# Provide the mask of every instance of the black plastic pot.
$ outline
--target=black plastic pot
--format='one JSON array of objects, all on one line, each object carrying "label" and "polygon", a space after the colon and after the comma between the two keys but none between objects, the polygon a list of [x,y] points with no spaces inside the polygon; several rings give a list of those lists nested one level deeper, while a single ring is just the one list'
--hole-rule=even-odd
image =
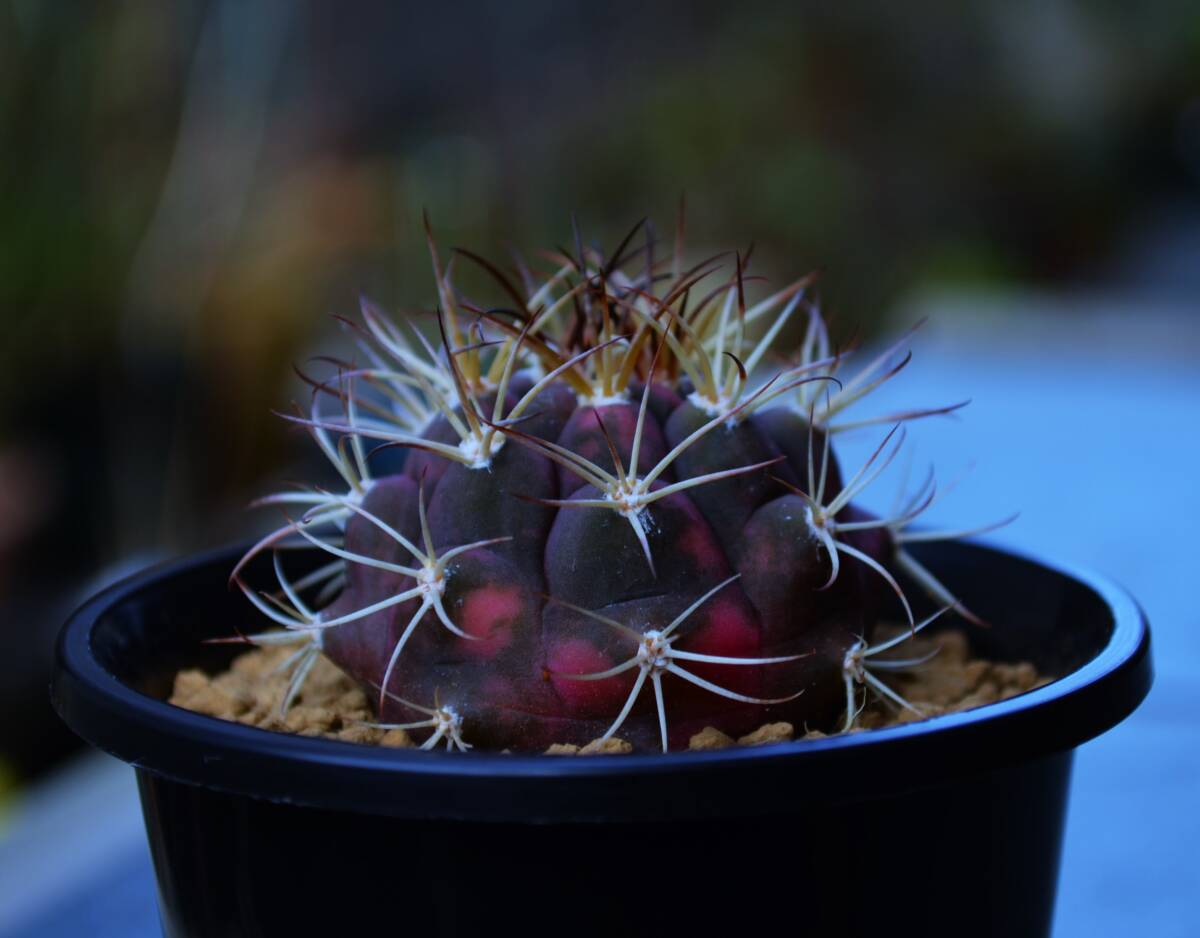
[{"label": "black plastic pot", "polygon": [[220,666],[238,649],[198,643],[254,621],[243,600],[224,585],[239,548],[226,550],[145,573],[105,591],[75,613],[61,635],[53,698],[60,715],[81,737],[135,765],[157,877],[163,928],[168,936],[449,935],[700,935],[711,934],[1039,936],[1050,932],[1073,748],[1125,718],[1146,695],[1152,679],[1148,627],[1128,594],[1098,577],[979,546],[930,544],[922,554],[995,625],[971,633],[976,652],[1000,660],[1031,660],[1045,672],[1065,675],[1048,686],[985,708],[885,730],[753,749],[593,758],[433,753],[378,748],[267,732],[191,713],[163,702],[179,666]]}]

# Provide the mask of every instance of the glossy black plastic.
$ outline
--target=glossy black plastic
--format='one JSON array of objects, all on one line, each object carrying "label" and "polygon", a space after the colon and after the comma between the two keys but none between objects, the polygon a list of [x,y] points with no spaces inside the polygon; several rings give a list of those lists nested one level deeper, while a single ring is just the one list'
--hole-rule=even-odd
[{"label": "glossy black plastic", "polygon": [[1047,935],[1050,929],[1073,748],[1129,715],[1151,686],[1149,633],[1141,611],[1126,593],[1100,578],[977,545],[929,544],[921,555],[995,624],[970,634],[976,652],[1001,660],[1029,660],[1062,678],[1044,687],[986,708],[886,730],[750,749],[581,759],[393,750],[271,733],[186,712],[162,702],[180,665],[220,667],[238,649],[198,643],[254,622],[246,603],[223,585],[239,549],[231,549],[145,573],[106,591],[77,611],[62,632],[53,698],[60,715],[82,737],[136,766],[158,882],[164,931],[168,936],[338,935],[377,929],[420,935],[646,934]]}]

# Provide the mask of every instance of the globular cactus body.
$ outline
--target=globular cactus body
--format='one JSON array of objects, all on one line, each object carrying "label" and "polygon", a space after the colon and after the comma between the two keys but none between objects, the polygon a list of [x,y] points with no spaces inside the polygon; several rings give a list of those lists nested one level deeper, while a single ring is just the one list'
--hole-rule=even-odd
[{"label": "globular cactus body", "polygon": [[[312,643],[372,691],[382,724],[428,729],[426,744],[529,750],[617,735],[639,748],[681,748],[706,725],[736,736],[772,719],[825,728],[857,712],[852,683],[866,680],[861,663],[881,606],[879,589],[899,595],[915,632],[908,603],[894,577],[901,529],[917,508],[888,519],[872,518],[850,503],[896,453],[879,451],[849,480],[829,445],[836,415],[899,368],[886,356],[844,385],[806,277],[747,310],[742,258],[736,257],[736,276],[690,306],[689,292],[719,269],[714,262],[685,273],[652,260],[650,236],[640,270],[622,246],[611,260],[585,248],[523,291],[495,272],[518,309],[499,311],[473,303],[454,288],[433,250],[442,346],[423,350],[367,303],[359,343],[368,365],[347,363],[336,378],[316,386],[311,414],[291,419],[306,426],[351,488],[344,496],[321,490],[267,499],[307,508],[255,547],[312,546],[331,554],[331,562],[301,583],[288,580],[277,560],[278,592],[257,593],[236,578],[256,604],[289,631],[251,636],[253,641]],[[799,359],[757,386],[753,373],[787,321],[798,308],[808,320]],[[363,440],[405,449],[408,458],[388,475],[373,475]],[[961,605],[925,570],[924,585],[947,605]],[[327,416],[316,401],[339,399],[342,415]],[[949,409],[895,415],[902,420]]]}]

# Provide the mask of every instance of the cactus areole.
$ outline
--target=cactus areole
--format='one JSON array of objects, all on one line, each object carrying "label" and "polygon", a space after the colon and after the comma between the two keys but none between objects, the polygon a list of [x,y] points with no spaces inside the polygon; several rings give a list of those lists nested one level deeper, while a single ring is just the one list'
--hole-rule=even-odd
[{"label": "cactus areole", "polygon": [[[845,412],[909,362],[905,339],[865,363],[831,343],[810,275],[776,289],[750,273],[749,254],[734,252],[685,265],[680,223],[671,257],[643,222],[608,255],[575,236],[573,250],[542,252],[536,265],[518,259],[509,271],[464,249],[444,259],[429,236],[438,309],[423,320],[393,321],[364,299],[359,320],[341,320],[357,351],[311,381],[311,405],[283,417],[308,431],[338,480],[265,497],[286,519],[235,568],[232,579],[274,625],[244,640],[295,645],[287,707],[301,697],[307,672],[321,652],[360,682],[377,703],[379,724],[406,727],[425,748],[541,750],[550,745],[616,737],[641,750],[680,749],[705,726],[736,736],[774,719],[812,728],[850,728],[868,692],[908,706],[881,676],[914,661],[871,655],[896,646],[942,612],[972,617],[958,598],[904,549],[907,541],[969,532],[911,533],[906,526],[935,499],[932,477],[889,517],[872,517],[854,502],[897,455],[907,420],[952,411],[961,404],[855,418]],[[882,439],[864,466],[839,466],[832,441],[845,428],[865,428]],[[495,285],[495,296],[475,299],[455,284],[452,269],[478,265]],[[907,617],[908,633],[887,643],[872,643],[876,618],[890,603]],[[273,551],[275,582],[247,583],[246,560]],[[932,596],[935,615],[917,622],[900,578]],[[321,563],[303,577],[289,574],[288,552],[321,551]]]}]

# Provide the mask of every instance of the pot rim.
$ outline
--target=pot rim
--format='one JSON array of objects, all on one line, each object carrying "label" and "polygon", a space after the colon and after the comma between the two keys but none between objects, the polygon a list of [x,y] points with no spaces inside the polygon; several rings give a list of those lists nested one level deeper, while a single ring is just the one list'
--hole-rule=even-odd
[{"label": "pot rim", "polygon": [[1089,589],[1104,603],[1114,622],[1108,642],[1086,664],[1043,687],[979,708],[868,732],[724,750],[579,758],[481,752],[465,754],[387,748],[265,730],[191,712],[134,690],[104,668],[92,652],[92,635],[99,620],[121,604],[186,572],[206,565],[227,569],[246,545],[221,548],[152,567],[104,589],[71,614],[59,636],[51,697],[59,716],[81,737],[139,769],[189,784],[276,802],[401,817],[473,821],[559,823],[761,815],[811,809],[821,804],[883,797],[1063,752],[1102,733],[1130,714],[1148,693],[1152,679],[1149,629],[1143,610],[1126,590],[1095,572],[977,543],[960,543],[954,549],[1011,557],[1046,568]]}]

